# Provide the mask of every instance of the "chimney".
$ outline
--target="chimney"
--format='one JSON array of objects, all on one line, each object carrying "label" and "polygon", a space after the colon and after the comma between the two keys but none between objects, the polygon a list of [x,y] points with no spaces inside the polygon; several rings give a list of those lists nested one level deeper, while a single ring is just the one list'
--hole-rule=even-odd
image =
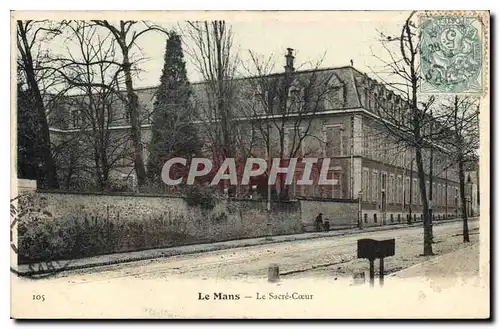
[{"label": "chimney", "polygon": [[294,58],[293,53],[294,49],[290,48],[287,48],[287,54],[285,55],[286,61],[286,65],[284,66],[285,70],[286,73],[290,73],[294,72],[295,68],[294,67]]}]

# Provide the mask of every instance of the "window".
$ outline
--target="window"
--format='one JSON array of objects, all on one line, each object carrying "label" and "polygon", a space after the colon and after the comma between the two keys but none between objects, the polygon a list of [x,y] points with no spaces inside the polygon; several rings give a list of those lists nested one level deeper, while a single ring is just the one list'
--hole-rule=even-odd
[{"label": "window", "polygon": [[417,181],[415,188],[415,190],[417,197],[416,195],[417,200],[415,201],[418,201],[418,205],[422,205],[422,200],[420,190],[420,181],[418,178]]},{"label": "window", "polygon": [[373,158],[374,152],[374,139],[370,128],[369,132],[368,141],[368,156],[369,158]]},{"label": "window", "polygon": [[389,145],[386,138],[385,140],[384,138],[383,145],[382,143],[383,151],[382,149],[383,156],[382,160],[385,162],[388,162],[389,156],[388,157],[389,151]]},{"label": "window", "polygon": [[438,187],[438,197],[436,201],[439,206],[443,205],[443,185],[439,184]]},{"label": "window", "polygon": [[413,182],[412,191],[412,197],[411,199],[413,204],[417,204],[417,192],[418,186],[417,179],[415,178],[413,178]]},{"label": "window", "polygon": [[339,125],[325,125],[323,128],[323,141],[325,146],[324,155],[326,157],[343,156],[343,128]]},{"label": "window", "polygon": [[304,89],[298,86],[291,86],[289,89],[289,94],[288,94],[290,106],[290,110],[293,111],[300,111],[303,106],[304,102]]},{"label": "window", "polygon": [[392,203],[393,194],[392,190],[393,182],[392,184],[393,179],[390,174],[387,179],[387,183],[386,192],[387,203]]},{"label": "window", "polygon": [[332,196],[332,198],[342,198],[342,174],[337,172],[334,172],[333,175],[333,179],[337,180],[336,181],[336,184],[333,185]]},{"label": "window", "polygon": [[396,202],[397,204],[401,204],[402,194],[403,193],[402,180],[401,175],[398,175],[397,178]]},{"label": "window", "polygon": [[435,204],[436,206],[440,205],[441,201],[441,186],[442,185],[438,184],[436,186],[436,195],[434,199],[435,199],[434,205]]},{"label": "window", "polygon": [[373,171],[372,176],[372,191],[371,193],[372,201],[375,202],[377,201],[378,185],[378,175],[377,171]]},{"label": "window", "polygon": [[446,187],[447,186],[443,185],[441,187],[442,189],[441,200],[441,204],[443,207],[446,203]]},{"label": "window", "polygon": [[439,194],[439,204],[442,206],[444,206],[444,185],[441,184],[440,190],[442,191]]},{"label": "window", "polygon": [[398,194],[399,196],[398,187],[398,183],[397,178],[394,174],[393,179],[393,203],[396,204],[398,200],[397,201]]},{"label": "window", "polygon": [[[363,133],[363,155],[367,157],[368,155],[369,146],[368,143],[368,134],[365,129]],[[365,128],[366,126],[362,127]]]},{"label": "window", "polygon": [[367,168],[363,168],[363,175],[362,180],[363,185],[362,192],[362,200],[364,201],[368,201],[369,199],[369,195],[368,197],[369,191],[369,169]]},{"label": "window", "polygon": [[[377,112],[377,114],[380,107],[379,105],[380,105],[381,100],[378,93],[376,91],[373,95],[373,99],[374,103],[373,102],[373,107]],[[384,114],[383,112],[382,114]]]},{"label": "window", "polygon": [[387,181],[387,186],[386,190],[387,196],[387,202],[389,203],[393,203],[392,198],[393,200],[393,189],[392,191],[393,185],[393,177],[390,175],[389,174]]},{"label": "window", "polygon": [[264,104],[267,102],[268,92],[266,89],[265,91],[263,87],[259,85],[258,84],[256,92],[254,94],[255,101],[260,104]]},{"label": "window", "polygon": [[379,200],[380,191],[381,185],[381,173],[377,173],[376,178],[376,182],[375,187],[376,185],[375,194],[375,201],[378,202]]},{"label": "window", "polygon": [[292,157],[297,156],[303,156],[305,152],[304,149],[304,128],[300,127],[296,128],[297,127],[284,128],[284,141],[285,157],[289,157],[291,155]]},{"label": "window", "polygon": [[71,113],[71,122],[72,128],[79,128],[80,126],[80,111],[78,110],[72,110]]},{"label": "window", "polygon": [[269,100],[269,95],[267,90],[263,90],[260,86],[258,86],[258,90],[254,93],[253,98],[253,102],[257,112],[265,114],[269,114],[273,113],[273,108],[274,102],[273,100]]},{"label": "window", "polygon": [[325,98],[324,103],[325,109],[331,110],[332,109],[342,108],[344,104],[344,89],[341,84],[336,86],[332,86],[326,87],[330,89],[329,90]]},{"label": "window", "polygon": [[405,189],[404,200],[405,204],[409,204],[410,200],[409,191],[410,193],[410,180],[407,176],[405,179],[405,184],[404,191]]},{"label": "window", "polygon": [[390,176],[390,194],[389,192],[390,203],[396,203],[396,181],[395,176],[396,175],[392,174]]}]

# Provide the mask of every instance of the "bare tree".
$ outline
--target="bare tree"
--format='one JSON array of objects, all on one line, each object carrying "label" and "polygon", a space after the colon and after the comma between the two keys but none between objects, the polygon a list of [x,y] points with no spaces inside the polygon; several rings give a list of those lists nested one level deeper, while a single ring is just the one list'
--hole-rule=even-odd
[{"label": "bare tree", "polygon": [[132,52],[137,46],[137,41],[143,35],[154,31],[158,31],[168,35],[168,32],[163,28],[157,25],[152,25],[146,22],[128,21],[120,20],[116,25],[106,20],[93,20],[94,24],[105,29],[110,32],[115,41],[118,45],[122,56],[121,68],[125,77],[125,85],[127,98],[126,109],[129,115],[131,128],[131,138],[134,150],[134,165],[139,186],[145,185],[147,179],[145,166],[142,153],[143,151],[143,146],[141,142],[141,124],[140,120],[138,96],[135,92],[132,75],[133,67],[136,63],[132,57]]},{"label": "bare tree", "polygon": [[[305,143],[306,138],[317,138],[311,127],[311,123],[315,115],[325,108],[325,102],[333,90],[338,90],[339,86],[343,81],[333,72],[317,70],[321,64],[321,60],[311,69],[304,72],[296,72],[293,66],[292,48],[287,55],[287,63],[284,74],[273,74],[274,68],[272,57],[264,58],[250,51],[251,64],[246,68],[251,77],[243,84],[247,87],[246,104],[246,114],[251,120],[251,124],[258,132],[262,142],[265,146],[269,161],[273,156],[282,159],[288,159],[306,156]],[[289,197],[289,190],[283,179],[279,181],[279,197],[285,199]]]},{"label": "bare tree", "polygon": [[373,73],[384,82],[384,86],[377,83],[372,83],[367,86],[367,92],[369,100],[373,104],[371,109],[381,118],[380,123],[383,127],[385,132],[398,144],[404,149],[408,149],[415,154],[412,165],[415,161],[419,183],[419,189],[423,212],[424,240],[423,255],[433,255],[432,246],[432,218],[426,184],[425,150],[434,150],[437,146],[433,141],[446,134],[445,126],[437,124],[447,114],[441,113],[431,113],[435,103],[435,96],[430,96],[423,99],[419,98],[418,92],[422,78],[419,73],[420,69],[417,58],[420,51],[419,37],[417,33],[417,28],[413,20],[414,12],[409,15],[402,27],[400,35],[392,36],[381,33],[381,43],[388,55],[387,59],[376,56],[383,63],[383,70]]},{"label": "bare tree", "polygon": [[189,21],[184,29],[188,40],[185,48],[192,61],[203,78],[203,95],[196,102],[201,103],[199,107],[199,119],[209,123],[204,125],[203,135],[207,136],[210,142],[215,161],[219,162],[228,157],[233,157],[237,149],[237,130],[234,124],[235,113],[234,105],[236,97],[236,84],[234,80],[239,60],[234,51],[232,29],[223,21],[209,21],[193,22]]},{"label": "bare tree", "polygon": [[46,54],[40,47],[44,42],[49,40],[61,33],[61,25],[52,23],[45,21],[38,21],[29,20],[25,21],[17,21],[17,41],[18,59],[17,63],[20,67],[25,76],[25,80],[29,94],[32,100],[33,107],[36,112],[36,121],[34,134],[37,138],[37,143],[36,152],[41,161],[43,175],[39,184],[52,188],[57,188],[58,186],[56,167],[52,154],[46,108],[43,95],[48,86],[42,89],[40,85],[49,80],[45,75],[46,71],[41,68],[43,65],[43,60]]},{"label": "bare tree", "polygon": [[447,123],[449,128],[449,135],[442,141],[448,148],[451,159],[458,163],[459,185],[461,201],[461,210],[463,221],[463,242],[469,242],[467,203],[465,189],[465,168],[468,164],[477,162],[478,158],[479,138],[479,98],[468,96],[460,96],[456,95],[449,103],[443,105],[444,110],[448,115]]},{"label": "bare tree", "polygon": [[[126,147],[130,139],[128,135],[111,129],[112,125],[117,122],[120,108],[126,101],[120,91],[122,67],[116,60],[116,45],[112,40],[111,32],[102,37],[96,28],[83,22],[74,22],[69,26],[73,32],[72,36],[78,44],[78,54],[70,53],[68,57],[60,59],[68,85],[73,87],[73,91],[77,90],[79,95],[68,98],[67,104],[73,111],[77,111],[77,124],[74,128],[81,130],[78,136],[78,141],[90,146],[95,178],[99,189],[105,189],[109,187],[109,176],[111,171],[119,161],[126,159],[129,153]],[[81,154],[82,159],[85,154]]]},{"label": "bare tree", "polygon": [[115,123],[120,109],[126,103],[126,99],[120,90],[122,83],[122,66],[115,51],[116,45],[110,32],[104,36],[98,32],[98,28],[83,21],[66,22],[67,37],[76,47],[67,47],[67,53],[53,58],[45,69],[52,72],[54,78],[64,83],[62,90],[71,91],[77,95],[68,95],[57,99],[48,107],[54,111],[59,107],[63,108],[64,122],[59,123],[72,130],[72,134],[65,134],[63,139],[55,147],[61,166],[65,168],[64,177],[65,184],[68,188],[77,169],[88,172],[89,176],[95,178],[99,188],[103,189],[108,186],[109,174],[114,165],[129,153],[124,149],[131,136],[110,129],[111,125]]}]

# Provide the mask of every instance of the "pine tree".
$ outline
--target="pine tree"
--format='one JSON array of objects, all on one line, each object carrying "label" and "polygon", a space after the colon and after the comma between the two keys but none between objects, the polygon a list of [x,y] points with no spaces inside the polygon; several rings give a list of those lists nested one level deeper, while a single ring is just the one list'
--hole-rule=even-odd
[{"label": "pine tree", "polygon": [[171,32],[167,41],[164,65],[157,92],[152,115],[152,136],[149,147],[150,154],[148,162],[148,175],[151,182],[157,183],[161,181],[160,176],[163,163],[173,157],[182,157],[189,158],[194,154],[199,154],[201,146],[194,126],[192,122],[194,108],[191,101],[192,89],[188,80],[182,47],[181,38],[177,33]]}]

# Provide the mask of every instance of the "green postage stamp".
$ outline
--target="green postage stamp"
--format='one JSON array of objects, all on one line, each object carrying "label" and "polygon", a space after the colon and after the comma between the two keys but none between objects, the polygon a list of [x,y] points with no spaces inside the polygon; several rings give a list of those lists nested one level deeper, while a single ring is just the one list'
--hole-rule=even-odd
[{"label": "green postage stamp", "polygon": [[481,93],[483,89],[483,76],[484,48],[482,37],[482,22],[479,16],[447,15],[437,16],[420,16],[420,56],[421,92],[428,93]]}]

